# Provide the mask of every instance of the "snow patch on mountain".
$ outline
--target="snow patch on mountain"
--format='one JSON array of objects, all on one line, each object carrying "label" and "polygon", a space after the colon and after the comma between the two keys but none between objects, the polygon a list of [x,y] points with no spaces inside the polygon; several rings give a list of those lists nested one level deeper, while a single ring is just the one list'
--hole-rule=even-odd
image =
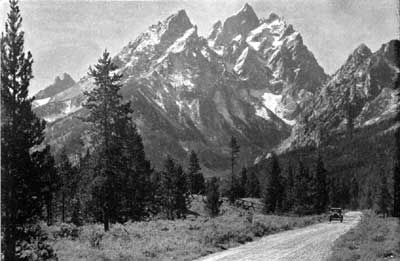
[{"label": "snow patch on mountain", "polygon": [[185,87],[189,90],[192,90],[195,86],[190,77],[189,76],[185,76],[181,73],[177,73],[170,75],[169,78],[171,85],[176,88],[184,86]]},{"label": "snow patch on mountain", "polygon": [[48,103],[52,97],[47,97],[49,98],[40,99],[36,100],[36,99],[34,100],[33,105],[34,109],[36,107],[42,106]]},{"label": "snow patch on mountain", "polygon": [[242,53],[239,57],[236,64],[233,69],[236,73],[240,74],[242,70],[242,68],[245,62],[248,55],[249,50],[248,46]]},{"label": "snow patch on mountain", "polygon": [[271,119],[269,116],[267,109],[263,106],[255,106],[256,113],[255,114],[268,121],[268,120],[272,120]]},{"label": "snow patch on mountain", "polygon": [[167,53],[169,52],[174,53],[179,53],[185,50],[189,37],[196,36],[197,36],[197,28],[195,27],[193,27],[191,28],[185,32],[183,36],[179,38],[168,48]]}]

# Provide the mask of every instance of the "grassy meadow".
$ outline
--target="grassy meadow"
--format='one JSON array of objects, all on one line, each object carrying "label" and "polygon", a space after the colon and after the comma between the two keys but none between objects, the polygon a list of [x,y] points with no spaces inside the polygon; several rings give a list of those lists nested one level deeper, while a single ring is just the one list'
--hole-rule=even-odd
[{"label": "grassy meadow", "polygon": [[57,254],[59,260],[189,260],[245,243],[266,235],[295,228],[302,227],[327,220],[325,215],[316,216],[296,217],[255,214],[254,215],[223,202],[221,209],[221,215],[215,218],[210,218],[205,215],[201,201],[192,202],[192,209],[201,215],[197,217],[192,217],[182,220],[156,220],[145,222],[138,222],[112,225],[110,231],[105,233],[101,224],[88,224],[78,228],[68,224],[60,224],[48,227],[43,225],[49,236],[49,240]]},{"label": "grassy meadow", "polygon": [[328,261],[355,260],[400,260],[400,228],[399,219],[395,218],[381,218],[371,211],[365,211],[365,212],[359,224],[348,232],[336,240],[331,257]]}]

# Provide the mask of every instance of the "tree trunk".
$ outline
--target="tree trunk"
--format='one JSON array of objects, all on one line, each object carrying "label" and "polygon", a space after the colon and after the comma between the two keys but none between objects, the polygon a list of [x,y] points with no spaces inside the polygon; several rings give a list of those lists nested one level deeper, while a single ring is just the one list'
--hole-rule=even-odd
[{"label": "tree trunk", "polygon": [[52,225],[53,216],[52,209],[52,198],[50,195],[49,197],[46,204],[47,220],[47,225]]},{"label": "tree trunk", "polygon": [[62,195],[62,221],[64,224],[65,220],[65,193],[63,190]]},{"label": "tree trunk", "polygon": [[[5,220],[2,220],[2,226],[4,225],[5,229],[4,238],[5,249],[4,250],[4,261],[12,261],[17,260],[15,255],[16,245],[16,228],[17,211],[18,213],[17,207],[17,203],[15,199],[15,195],[14,178],[11,176],[10,183],[10,190],[7,194],[6,210]],[[11,173],[6,173],[9,175],[12,175]]]},{"label": "tree trunk", "polygon": [[108,211],[105,207],[103,210],[103,216],[104,230],[107,232],[109,229],[109,220]]},{"label": "tree trunk", "polygon": [[15,255],[16,241],[15,234],[16,236],[16,228],[14,222],[9,219],[6,225],[7,226],[6,229],[5,237],[4,242],[5,240],[4,260],[7,261],[12,261],[17,260]]}]

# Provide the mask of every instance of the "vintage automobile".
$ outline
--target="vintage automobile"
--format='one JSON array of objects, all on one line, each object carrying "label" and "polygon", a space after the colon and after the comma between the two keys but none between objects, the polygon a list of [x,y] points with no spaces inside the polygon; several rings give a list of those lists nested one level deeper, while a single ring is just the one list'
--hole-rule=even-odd
[{"label": "vintage automobile", "polygon": [[343,221],[342,209],[340,208],[330,208],[330,212],[329,221],[330,222],[333,220],[339,220],[340,222],[344,222]]}]

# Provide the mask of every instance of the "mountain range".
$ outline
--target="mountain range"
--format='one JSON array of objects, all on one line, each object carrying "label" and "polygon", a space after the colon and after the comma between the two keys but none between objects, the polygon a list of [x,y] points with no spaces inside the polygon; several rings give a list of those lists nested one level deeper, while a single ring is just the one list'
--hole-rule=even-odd
[{"label": "mountain range", "polygon": [[[112,59],[118,67],[118,72],[124,74],[121,92],[125,100],[131,100],[134,111],[133,118],[143,138],[147,155],[155,167],[160,168],[167,153],[184,163],[190,150],[197,151],[205,174],[223,173],[230,167],[229,141],[232,135],[237,138],[241,147],[240,159],[242,165],[254,163],[271,150],[281,151],[315,142],[328,133],[340,131],[349,127],[358,128],[373,125],[392,118],[397,110],[394,83],[400,72],[396,59],[400,44],[398,40],[389,41],[374,53],[363,43],[351,54],[343,66],[330,76],[326,74],[312,53],[304,43],[301,34],[281,17],[273,13],[264,18],[259,18],[250,5],[246,4],[243,8],[223,21],[216,21],[207,37],[200,36],[184,10],[180,11],[153,25],[124,47]],[[80,154],[90,146],[85,133],[88,126],[79,119],[88,113],[81,105],[85,100],[84,92],[96,87],[88,75],[75,82],[68,74],[56,78],[54,83],[38,93],[34,104],[36,113],[47,121],[46,140],[56,151],[65,146],[69,154]]]}]

